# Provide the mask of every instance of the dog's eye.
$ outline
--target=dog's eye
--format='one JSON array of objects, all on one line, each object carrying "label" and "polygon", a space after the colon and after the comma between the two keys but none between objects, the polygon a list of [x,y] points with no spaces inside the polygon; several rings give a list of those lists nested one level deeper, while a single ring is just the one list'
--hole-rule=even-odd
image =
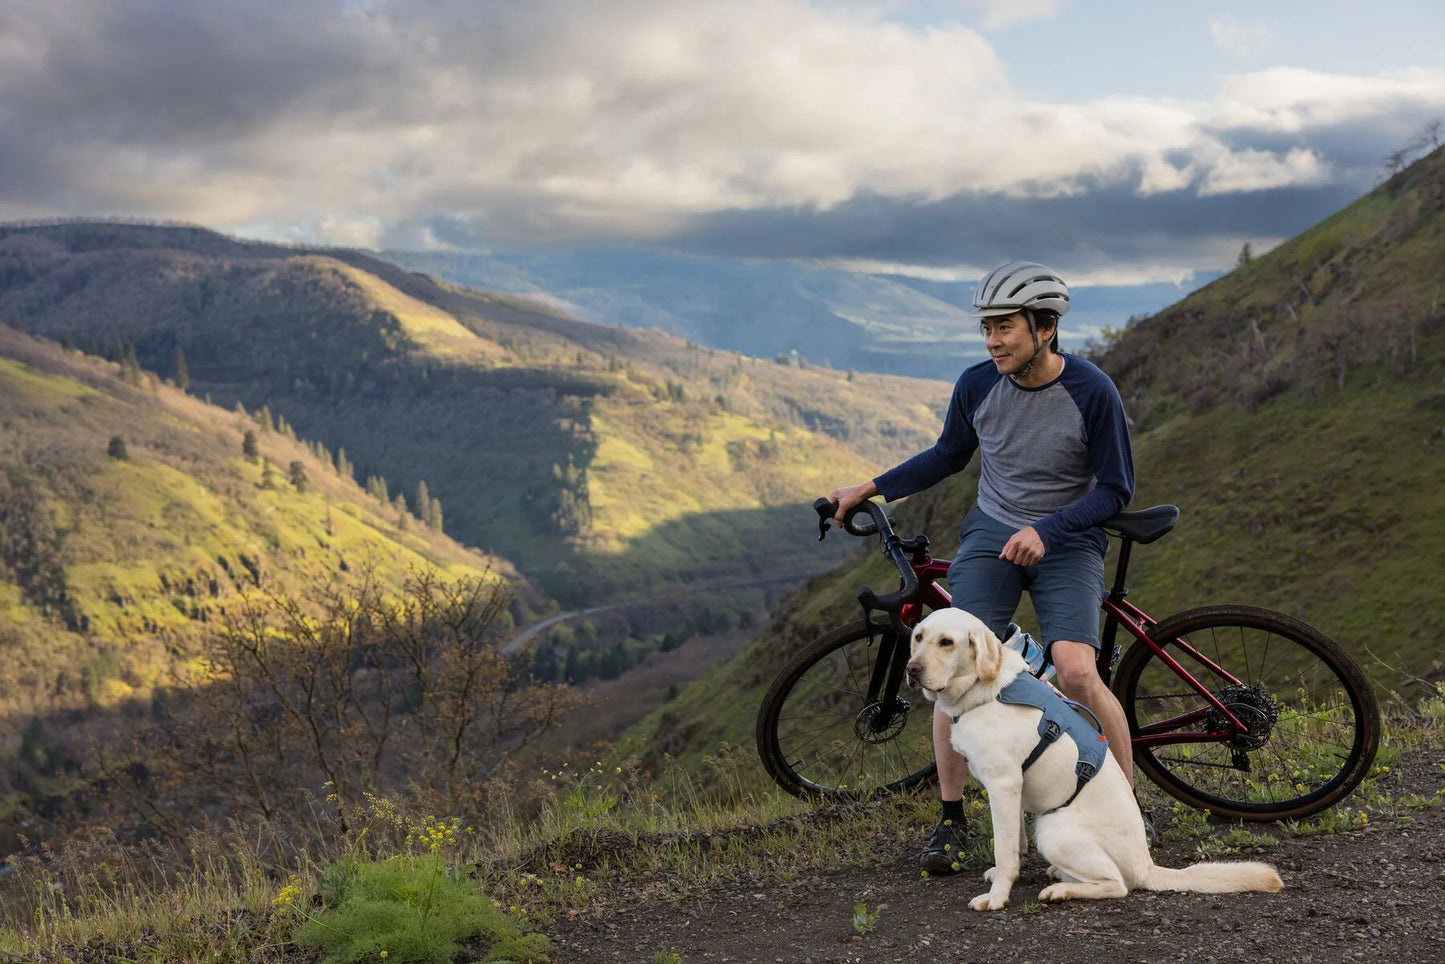
[{"label": "dog's eye", "polygon": [[941,636],[938,641],[938,645],[941,647],[946,648],[952,647],[954,642],[949,636]]}]

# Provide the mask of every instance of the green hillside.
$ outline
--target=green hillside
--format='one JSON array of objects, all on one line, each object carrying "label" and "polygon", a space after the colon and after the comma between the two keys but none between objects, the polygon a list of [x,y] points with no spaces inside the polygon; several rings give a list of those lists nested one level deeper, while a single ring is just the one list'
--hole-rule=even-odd
[{"label": "green hillside", "polygon": [[653,589],[659,582],[777,571],[769,559],[791,549],[780,514],[843,481],[860,478],[926,443],[949,388],[943,383],[865,375],[751,359],[694,345],[670,335],[585,324],[529,301],[452,288],[353,251],[312,251],[236,241],[198,229],[114,224],[65,224],[0,227],[0,321],[117,360],[130,351],[143,368],[171,378],[183,370],[191,394],[284,417],[299,435],[345,450],[360,480],[381,475],[409,502],[422,482],[443,508],[446,530],[463,541],[502,554],[566,605],[585,605],[606,594]]},{"label": "green hillside", "polygon": [[[197,641],[221,609],[258,590],[291,595],[307,584],[370,568],[384,584],[398,585],[410,571],[435,568],[450,578],[490,572],[515,584],[520,598],[532,596],[509,564],[465,548],[366,494],[313,445],[277,430],[267,431],[251,416],[221,409],[118,365],[79,354],[0,325],[0,648],[0,709],[9,718],[147,700],[195,650]],[[248,430],[256,440],[254,461],[242,452]]]},{"label": "green hillside", "polygon": [[[1158,616],[1208,603],[1245,602],[1289,611],[1322,628],[1359,660],[1381,691],[1412,692],[1411,677],[1440,676],[1445,607],[1438,571],[1445,545],[1445,308],[1445,153],[1437,151],[1333,217],[1163,311],[1115,333],[1094,357],[1120,384],[1133,424],[1138,490],[1133,508],[1172,501],[1182,508],[1181,522],[1167,538],[1135,551],[1130,598]],[[860,616],[852,593],[863,584],[892,589],[897,578],[870,544],[848,563],[803,585],[780,604],[766,633],[726,665],[698,681],[634,732],[632,745],[655,763],[668,754],[694,760],[723,741],[750,746],[752,721],[764,689],[789,655],[828,628]],[[935,556],[948,557],[957,545],[956,527],[974,498],[977,466],[895,508],[901,533],[928,532]],[[811,513],[800,511],[789,523],[801,531],[812,527]]]}]

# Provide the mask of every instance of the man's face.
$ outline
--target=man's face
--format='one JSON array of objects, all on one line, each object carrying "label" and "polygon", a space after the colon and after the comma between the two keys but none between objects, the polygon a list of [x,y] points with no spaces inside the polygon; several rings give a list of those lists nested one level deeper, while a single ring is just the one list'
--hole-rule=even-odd
[{"label": "man's face", "polygon": [[1016,373],[1033,359],[1035,352],[1035,342],[1026,317],[1021,312],[1006,316],[979,319],[985,339],[985,345],[998,371],[1006,375]]}]

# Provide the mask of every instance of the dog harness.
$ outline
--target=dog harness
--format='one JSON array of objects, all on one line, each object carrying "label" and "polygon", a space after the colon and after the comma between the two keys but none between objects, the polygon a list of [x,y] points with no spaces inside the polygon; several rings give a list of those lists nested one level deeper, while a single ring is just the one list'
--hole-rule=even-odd
[{"label": "dog harness", "polygon": [[[1108,751],[1108,740],[1099,727],[1090,724],[1082,713],[1094,714],[1085,707],[1064,697],[1048,684],[1026,673],[1022,673],[999,692],[998,699],[1003,703],[1028,706],[1039,709],[1043,714],[1038,725],[1039,741],[1021,766],[1024,772],[1054,743],[1066,733],[1073,739],[1078,751],[1076,770],[1077,782],[1073,794],[1055,810],[1067,807],[1102,766]],[[954,717],[955,724],[960,717]]]}]

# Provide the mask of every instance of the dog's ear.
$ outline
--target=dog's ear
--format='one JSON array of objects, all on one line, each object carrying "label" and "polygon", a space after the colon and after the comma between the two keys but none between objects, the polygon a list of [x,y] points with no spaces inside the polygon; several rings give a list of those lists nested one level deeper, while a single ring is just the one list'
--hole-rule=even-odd
[{"label": "dog's ear", "polygon": [[975,660],[975,671],[980,681],[986,684],[991,684],[996,681],[1001,668],[1003,657],[1003,646],[996,636],[983,625],[978,625],[970,635],[970,641],[974,648]]}]

